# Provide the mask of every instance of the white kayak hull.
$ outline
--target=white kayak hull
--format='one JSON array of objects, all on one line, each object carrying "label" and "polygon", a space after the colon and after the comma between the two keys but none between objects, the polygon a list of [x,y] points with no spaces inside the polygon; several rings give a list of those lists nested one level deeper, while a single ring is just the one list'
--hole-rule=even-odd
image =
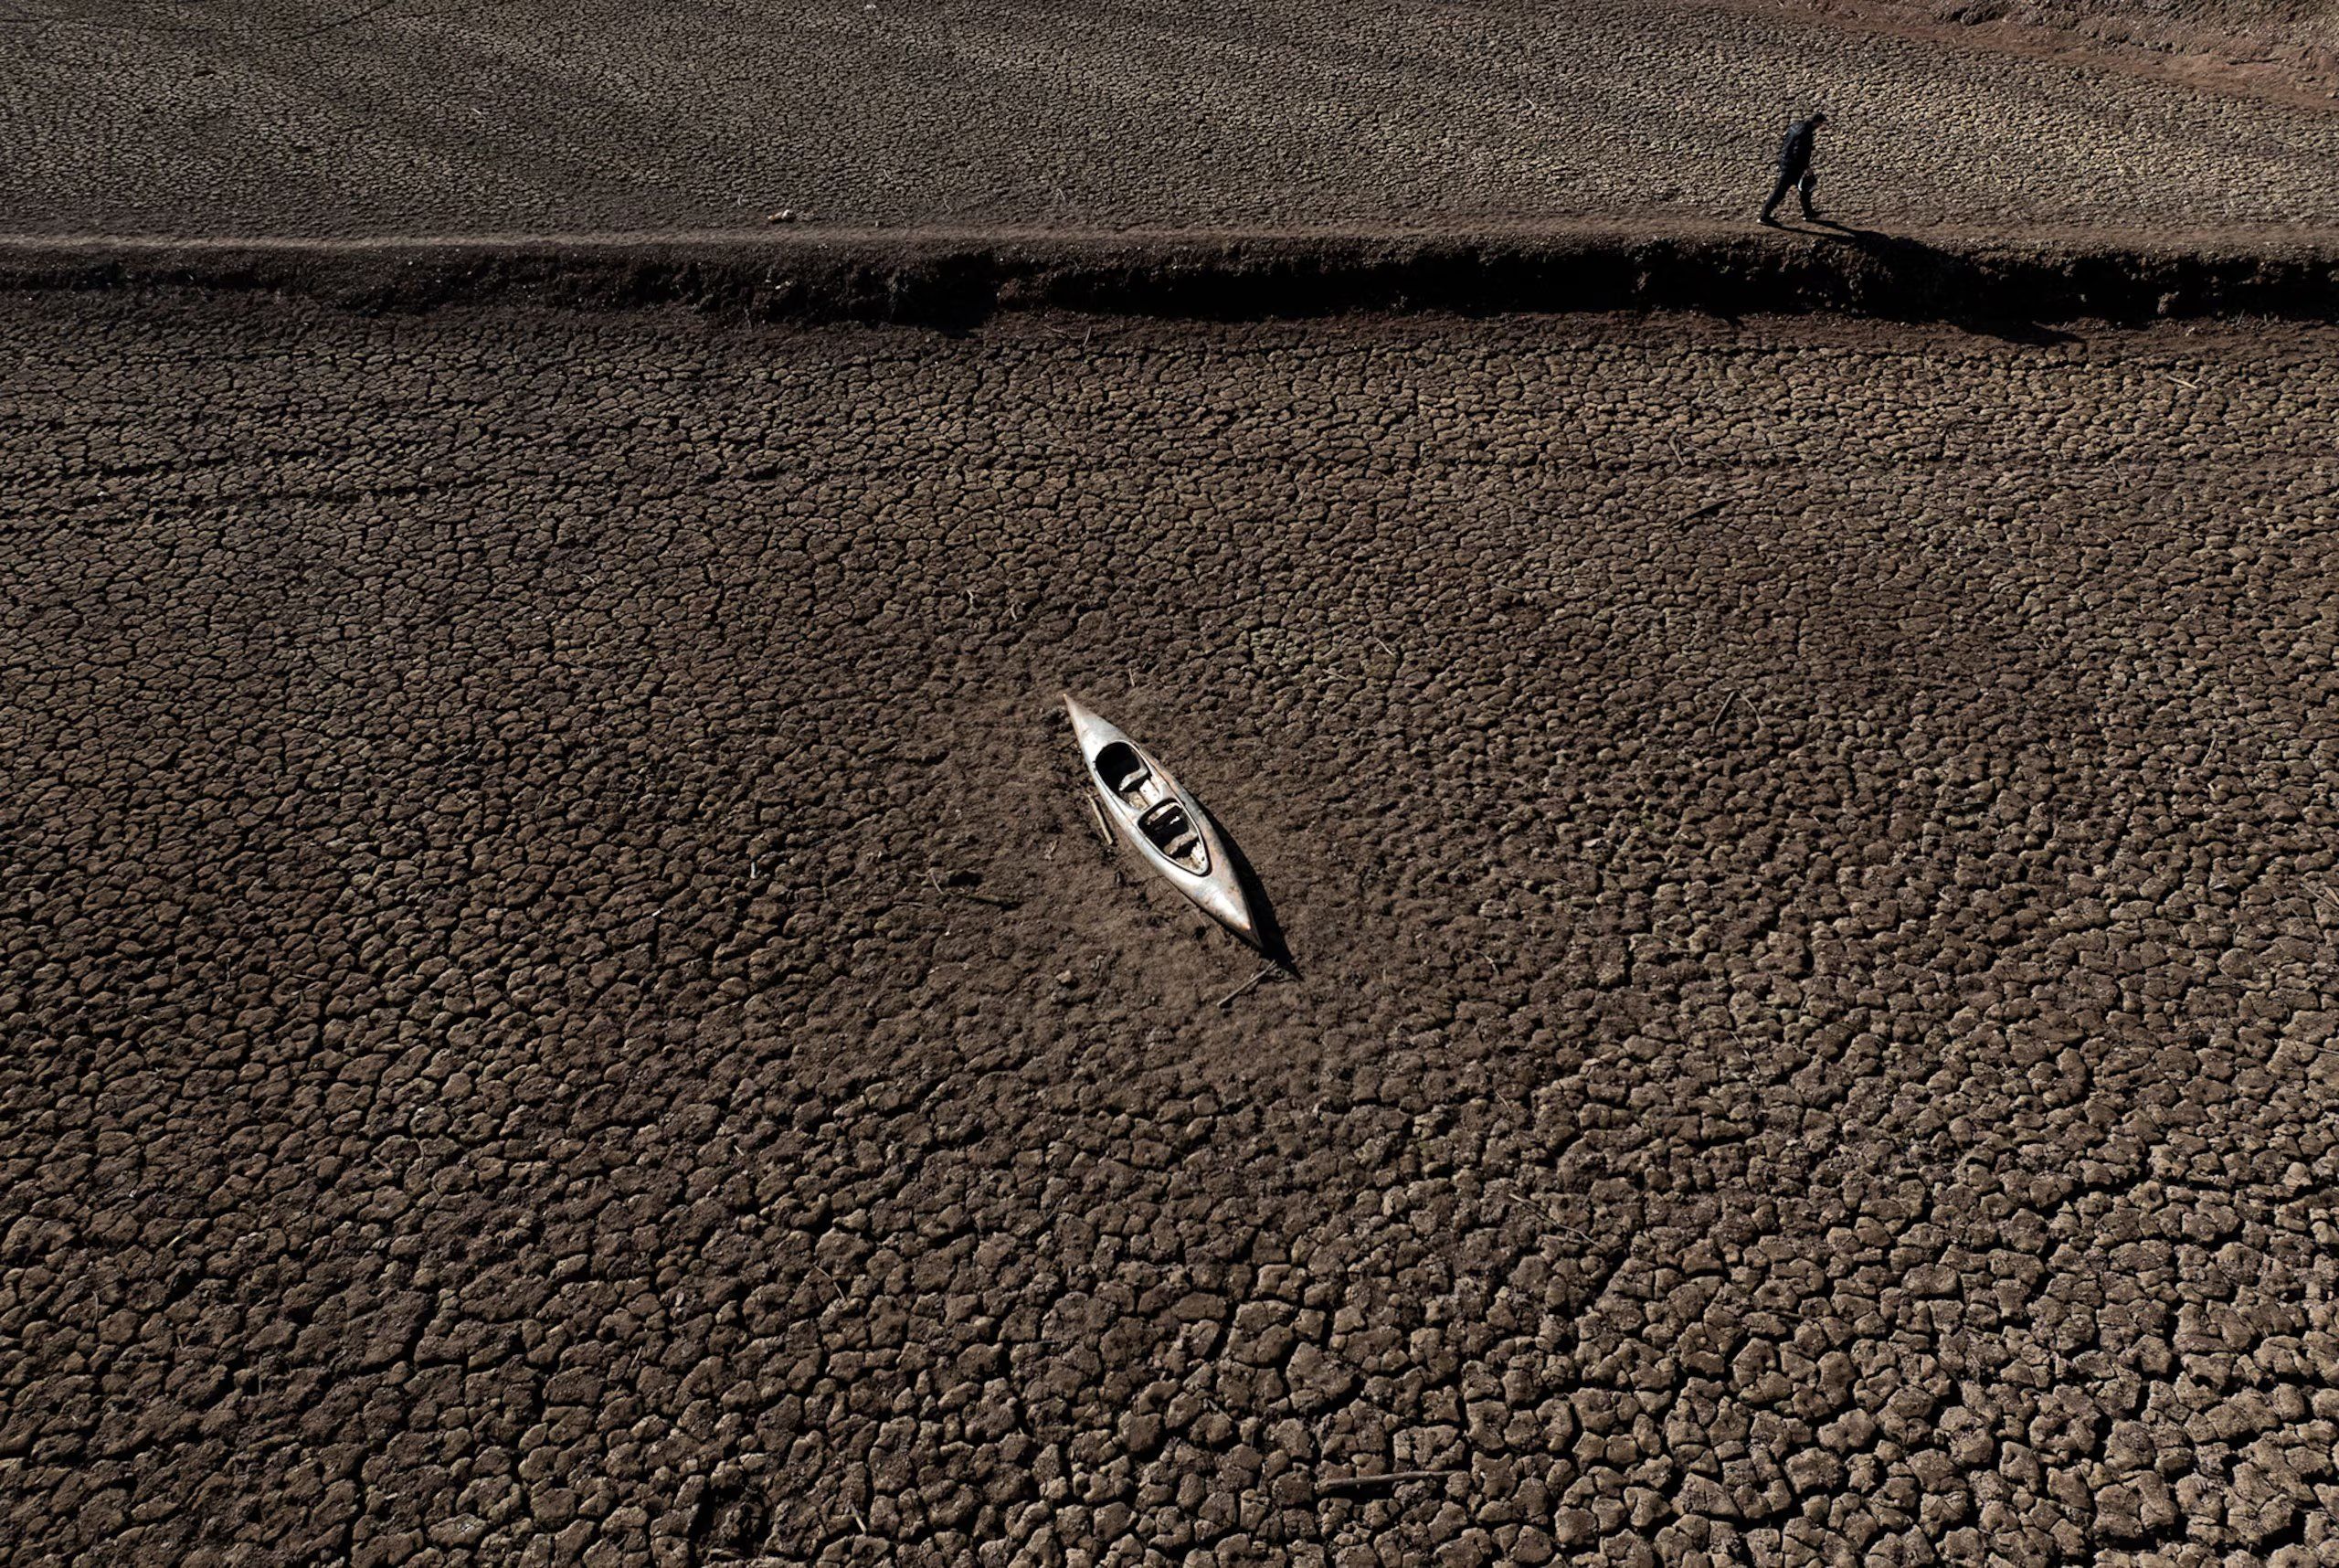
[{"label": "white kayak hull", "polygon": [[1228,850],[1210,816],[1152,755],[1066,693],[1063,697],[1087,773],[1107,822],[1148,866],[1207,914],[1253,948],[1262,947],[1262,938]]}]

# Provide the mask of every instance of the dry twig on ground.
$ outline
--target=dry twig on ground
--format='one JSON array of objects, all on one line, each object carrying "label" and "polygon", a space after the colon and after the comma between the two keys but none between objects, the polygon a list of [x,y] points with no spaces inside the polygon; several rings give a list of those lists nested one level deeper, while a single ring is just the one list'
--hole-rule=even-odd
[{"label": "dry twig on ground", "polygon": [[1276,972],[1276,966],[1270,964],[1260,970],[1235,989],[1217,1000],[1216,1006],[1222,1010],[1226,1009],[1236,1000],[1259,985]]}]

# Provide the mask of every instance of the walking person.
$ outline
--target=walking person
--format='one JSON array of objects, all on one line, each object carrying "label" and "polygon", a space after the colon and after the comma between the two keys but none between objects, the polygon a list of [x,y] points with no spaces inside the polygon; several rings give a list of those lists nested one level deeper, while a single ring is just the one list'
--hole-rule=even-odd
[{"label": "walking person", "polygon": [[1812,200],[1817,178],[1812,168],[1817,130],[1828,122],[1825,111],[1815,111],[1809,117],[1791,123],[1780,145],[1775,185],[1762,208],[1759,222],[1776,227],[1775,210],[1792,187],[1800,198],[1802,215],[1807,221],[1818,217]]}]

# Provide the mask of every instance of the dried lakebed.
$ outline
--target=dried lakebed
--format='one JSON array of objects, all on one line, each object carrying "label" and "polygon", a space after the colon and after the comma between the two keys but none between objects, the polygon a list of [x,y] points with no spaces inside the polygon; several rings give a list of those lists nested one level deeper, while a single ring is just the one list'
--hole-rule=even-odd
[{"label": "dried lakebed", "polygon": [[1821,157],[1822,202],[1841,218],[1891,229],[1984,222],[2016,235],[2055,225],[2150,232],[2339,223],[2339,122],[2320,94],[2271,102],[2133,75],[2136,54],[1974,48],[1987,30],[1948,27],[1916,37],[1831,24],[1770,5],[1591,0],[1559,6],[1359,0],[1337,8],[1242,0],[1039,6],[1021,0],[646,6],[638,0],[512,0],[453,6],[275,0],[200,8],[49,0],[15,8],[0,36],[0,100],[16,133],[0,190],[0,223],[36,234],[379,235],[738,227],[786,207],[835,224],[1244,227],[1402,222],[1445,229],[1538,214],[1752,222],[1787,116],[1820,102],[1834,115]]},{"label": "dried lakebed", "polygon": [[[342,314],[61,297],[14,301],[0,328],[0,1525],[18,1563],[708,1563],[726,1562],[1875,1563],[2312,1563],[2331,1560],[2339,1402],[2339,1057],[2334,1052],[2339,334],[2101,332],[2045,344],[1813,322],[1425,321],[1201,328],[1022,318],[974,334],[719,329],[683,315]],[[1055,692],[1068,686],[1160,752],[1256,863],[1302,972],[1235,997],[1256,961],[1094,841]]]}]

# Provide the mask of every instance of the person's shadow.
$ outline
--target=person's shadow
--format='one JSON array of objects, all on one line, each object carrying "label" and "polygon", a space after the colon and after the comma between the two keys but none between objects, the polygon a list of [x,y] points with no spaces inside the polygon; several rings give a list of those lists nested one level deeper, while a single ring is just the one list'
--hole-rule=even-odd
[{"label": "person's shadow", "polygon": [[1974,334],[2027,345],[2043,346],[2079,341],[2078,336],[2029,316],[1975,309],[1972,302],[2004,297],[2004,289],[1993,287],[1984,269],[1974,260],[1911,237],[1849,225],[1829,217],[1805,217],[1796,227],[1822,240],[1852,247],[1878,266],[1886,288],[1867,291],[1866,308],[1887,318],[1908,322],[1940,321]]}]

